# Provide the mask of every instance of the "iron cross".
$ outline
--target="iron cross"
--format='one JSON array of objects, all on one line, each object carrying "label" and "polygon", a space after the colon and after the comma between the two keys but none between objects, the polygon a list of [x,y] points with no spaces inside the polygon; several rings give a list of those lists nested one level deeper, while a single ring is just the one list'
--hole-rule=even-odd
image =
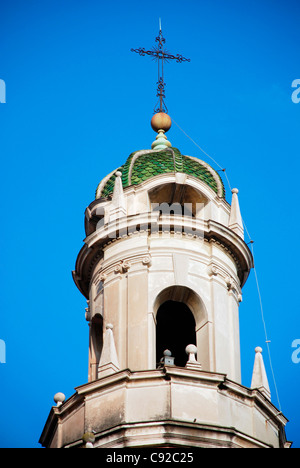
[{"label": "iron cross", "polygon": [[154,46],[151,50],[145,50],[145,48],[131,49],[132,52],[135,52],[142,56],[148,55],[153,57],[153,61],[154,60],[158,62],[158,72],[157,93],[158,101],[154,109],[154,113],[161,112],[168,113],[167,107],[164,101],[165,95],[164,68],[164,62],[169,62],[169,60],[175,60],[179,63],[186,62],[190,62],[190,59],[188,59],[179,54],[175,55],[170,54],[164,49],[165,39],[163,36],[160,22],[160,26],[159,35],[154,40],[159,44]]}]

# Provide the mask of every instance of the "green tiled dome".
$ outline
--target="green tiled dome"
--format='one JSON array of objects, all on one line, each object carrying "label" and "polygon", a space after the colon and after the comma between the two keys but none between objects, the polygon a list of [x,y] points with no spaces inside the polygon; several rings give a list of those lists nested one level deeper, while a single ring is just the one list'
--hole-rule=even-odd
[{"label": "green tiled dome", "polygon": [[209,165],[203,162],[198,159],[182,155],[178,149],[174,148],[167,148],[159,151],[151,150],[139,151],[131,154],[124,165],[120,167],[109,176],[102,181],[99,185],[96,192],[96,198],[105,198],[110,195],[113,191],[115,179],[115,173],[118,169],[122,174],[122,183],[124,188],[134,185],[138,185],[144,181],[158,175],[177,172],[186,174],[198,178],[204,182],[221,197],[225,197],[225,190],[221,179],[218,173],[212,169]]}]

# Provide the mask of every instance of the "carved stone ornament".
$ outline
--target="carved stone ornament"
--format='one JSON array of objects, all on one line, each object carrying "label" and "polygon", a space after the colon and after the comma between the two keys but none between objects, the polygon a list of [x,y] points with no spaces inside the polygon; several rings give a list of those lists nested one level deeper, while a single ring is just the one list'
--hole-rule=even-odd
[{"label": "carved stone ornament", "polygon": [[100,282],[104,282],[107,277],[108,276],[104,273],[100,271],[98,271],[95,276],[93,282],[96,285],[94,286],[98,286]]},{"label": "carved stone ornament", "polygon": [[91,317],[90,315],[90,311],[89,308],[85,308],[85,320],[89,322]]},{"label": "carved stone ornament", "polygon": [[226,284],[229,291],[233,289],[234,287],[234,282],[233,278],[232,278],[228,276],[225,279]]},{"label": "carved stone ornament", "polygon": [[217,276],[218,272],[218,270],[216,266],[214,265],[210,265],[208,268],[208,272],[209,276]]},{"label": "carved stone ornament", "polygon": [[117,273],[122,273],[122,264],[121,263],[117,264],[114,268],[114,272]]},{"label": "carved stone ornament", "polygon": [[128,271],[131,265],[130,262],[126,261],[125,260],[122,264],[122,267],[124,272]]},{"label": "carved stone ornament", "polygon": [[114,267],[114,272],[117,273],[124,273],[128,271],[131,265],[129,261],[122,261]]},{"label": "carved stone ornament", "polygon": [[150,255],[148,255],[144,257],[142,261],[143,265],[146,265],[150,267],[152,263],[152,261]]},{"label": "carved stone ornament", "polygon": [[100,276],[100,281],[103,282],[106,280],[107,276],[105,273],[102,273]]}]

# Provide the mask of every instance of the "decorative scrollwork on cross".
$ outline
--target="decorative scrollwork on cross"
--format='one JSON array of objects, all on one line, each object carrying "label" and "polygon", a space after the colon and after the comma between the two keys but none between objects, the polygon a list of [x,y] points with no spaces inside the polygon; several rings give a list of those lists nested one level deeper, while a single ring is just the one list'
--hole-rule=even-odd
[{"label": "decorative scrollwork on cross", "polygon": [[145,48],[131,49],[131,51],[137,53],[141,56],[147,55],[153,57],[153,61],[154,60],[158,62],[158,70],[157,93],[158,101],[154,109],[154,113],[161,112],[169,113],[167,107],[164,101],[165,97],[165,92],[164,71],[164,62],[168,62],[171,60],[175,60],[177,63],[188,62],[191,60],[179,54],[173,55],[164,49],[164,45],[166,41],[162,34],[161,25],[159,33],[155,40],[159,44],[150,50],[146,50]]}]

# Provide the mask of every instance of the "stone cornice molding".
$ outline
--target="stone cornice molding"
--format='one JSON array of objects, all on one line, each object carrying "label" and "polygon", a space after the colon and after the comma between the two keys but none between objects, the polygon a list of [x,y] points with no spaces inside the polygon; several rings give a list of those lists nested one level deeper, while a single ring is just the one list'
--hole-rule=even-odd
[{"label": "stone cornice molding", "polygon": [[85,239],[85,244],[79,253],[73,275],[74,281],[81,292],[88,298],[89,285],[92,278],[94,267],[103,254],[103,248],[114,242],[121,241],[131,236],[136,235],[144,234],[148,235],[153,233],[170,232],[170,235],[187,236],[201,241],[205,240],[213,243],[226,251],[233,259],[237,266],[240,287],[242,287],[246,281],[250,271],[253,266],[253,260],[252,255],[248,247],[242,239],[231,230],[223,225],[212,220],[205,221],[187,217],[177,216],[163,216],[161,219],[158,212],[144,213],[139,215],[123,217],[116,222],[106,224]]},{"label": "stone cornice molding", "polygon": [[99,286],[100,282],[104,283],[111,276],[115,274],[123,274],[128,272],[130,268],[134,267],[139,264],[149,268],[152,262],[150,253],[143,253],[136,255],[131,255],[121,260],[110,262],[107,266],[103,263],[100,267],[94,274],[91,280],[92,284]]},{"label": "stone cornice molding", "polygon": [[[59,407],[52,407],[39,442],[44,446],[50,445],[54,432],[60,430],[60,424],[73,414],[82,410],[92,398],[100,398],[115,389],[123,388],[127,392],[134,387],[141,389],[142,387],[167,385],[172,391],[173,386],[182,385],[182,388],[192,386],[200,391],[204,388],[211,392],[238,403],[240,407],[251,408],[258,411],[265,420],[266,424],[270,424],[275,431],[280,431],[287,424],[288,420],[259,390],[248,388],[227,378],[225,374],[209,372],[196,369],[184,368],[173,366],[165,366],[160,369],[134,372],[129,369],[119,371],[75,388],[75,393]],[[265,446],[259,440],[245,434],[234,428],[227,428],[235,431],[238,436],[245,437],[255,444]],[[214,430],[220,431],[226,429],[226,427],[214,425]],[[79,446],[83,442],[78,440],[75,444]],[[285,445],[285,441],[283,437],[280,444]],[[58,436],[60,446],[64,445]],[[178,421],[179,424],[185,424],[185,421]],[[198,420],[195,427],[200,428]],[[136,428],[139,421],[134,421]],[[159,420],[160,425],[163,420]],[[147,424],[148,420],[143,422]]]}]

